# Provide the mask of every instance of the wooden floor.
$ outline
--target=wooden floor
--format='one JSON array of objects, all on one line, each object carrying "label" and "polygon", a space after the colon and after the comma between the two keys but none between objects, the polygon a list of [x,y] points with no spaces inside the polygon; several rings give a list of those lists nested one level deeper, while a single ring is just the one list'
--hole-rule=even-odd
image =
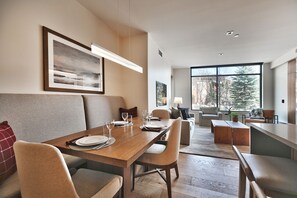
[{"label": "wooden floor", "polygon": [[[237,197],[238,188],[239,166],[239,162],[236,160],[232,160],[186,154],[180,153],[178,162],[180,177],[175,181],[175,171],[171,170],[172,184],[172,196],[178,198],[190,198],[194,197],[199,198],[228,198]],[[145,176],[139,178],[135,185],[135,189],[132,193],[134,198],[142,198],[146,197],[159,198],[167,197],[167,191],[166,184],[158,174],[153,174]]]}]

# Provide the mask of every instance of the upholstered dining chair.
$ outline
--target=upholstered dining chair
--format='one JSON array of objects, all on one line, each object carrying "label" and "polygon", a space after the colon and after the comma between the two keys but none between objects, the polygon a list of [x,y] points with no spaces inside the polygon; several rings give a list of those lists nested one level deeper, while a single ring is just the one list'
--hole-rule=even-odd
[{"label": "upholstered dining chair", "polygon": [[[133,183],[132,187],[134,190],[135,178],[157,172],[163,179],[167,185],[168,197],[172,197],[171,188],[171,178],[170,171],[173,167],[175,170],[177,179],[179,176],[178,167],[177,162],[179,154],[179,146],[181,130],[181,118],[177,118],[173,123],[170,129],[168,140],[165,145],[159,144],[154,144],[139,158],[136,161],[133,165]],[[146,166],[154,170],[149,170],[142,173],[136,175],[136,164]],[[161,170],[165,170],[166,176],[165,178],[161,172]]]},{"label": "upholstered dining chair", "polygon": [[251,197],[256,198],[267,198],[267,197],[263,191],[258,185],[255,181],[251,181],[253,182],[250,182],[250,185],[253,192],[253,196]]},{"label": "upholstered dining chair", "polygon": [[21,194],[23,198],[38,198],[42,197],[47,198],[71,198],[78,197],[82,198],[89,197],[97,198],[98,197],[112,197],[118,193],[122,186],[122,177],[102,172],[85,169],[78,169],[76,173],[71,177],[61,153],[57,148],[51,145],[40,143],[31,143],[23,141],[18,141],[14,143],[14,148],[16,159],[17,169],[20,182]]},{"label": "upholstered dining chair", "polygon": [[240,198],[245,197],[246,177],[248,178],[250,182],[255,181],[260,188],[264,191],[267,196],[287,198],[288,197],[297,197],[297,161],[285,158],[268,156],[251,154],[243,153],[240,152],[237,147],[233,145],[233,150],[237,156],[239,160],[240,164],[239,183],[239,192],[238,197]]},{"label": "upholstered dining chair", "polygon": [[161,119],[170,119],[170,112],[168,110],[164,109],[154,109],[152,112],[152,116],[155,117],[159,117]]}]

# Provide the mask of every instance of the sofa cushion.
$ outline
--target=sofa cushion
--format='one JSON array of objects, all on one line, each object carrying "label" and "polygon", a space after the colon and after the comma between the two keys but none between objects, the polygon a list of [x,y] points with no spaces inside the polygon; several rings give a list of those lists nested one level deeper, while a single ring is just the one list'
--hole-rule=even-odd
[{"label": "sofa cushion", "polygon": [[217,114],[218,112],[218,108],[216,107],[200,107],[200,109],[203,113],[204,114]]},{"label": "sofa cushion", "polygon": [[13,148],[13,145],[16,140],[16,138],[12,129],[9,125],[7,121],[3,121],[5,122],[0,123],[0,183],[1,183],[7,178],[15,172],[16,172],[16,165],[15,156]]},{"label": "sofa cushion", "polygon": [[178,108],[181,112],[183,120],[187,120],[188,117],[189,119],[189,108]]},{"label": "sofa cushion", "polygon": [[138,115],[137,111],[137,107],[132,107],[134,108],[127,109],[123,108],[119,108],[120,116],[121,118],[121,114],[124,112],[128,112],[128,115],[132,115],[132,117],[137,117]]},{"label": "sofa cushion", "polygon": [[171,119],[176,119],[180,117],[182,117],[181,111],[179,109],[171,108],[171,116],[170,114]]}]

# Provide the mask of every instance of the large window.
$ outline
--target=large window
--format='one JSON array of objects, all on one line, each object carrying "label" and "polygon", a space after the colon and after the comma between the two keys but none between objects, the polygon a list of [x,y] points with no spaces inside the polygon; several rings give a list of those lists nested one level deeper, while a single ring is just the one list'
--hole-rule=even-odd
[{"label": "large window", "polygon": [[262,101],[261,102],[262,78],[262,63],[258,63],[254,64],[229,65],[219,66],[197,67],[191,67],[192,98],[192,110],[198,110],[202,107],[219,107],[221,111],[230,109],[240,111],[250,110],[257,107],[261,107]]}]

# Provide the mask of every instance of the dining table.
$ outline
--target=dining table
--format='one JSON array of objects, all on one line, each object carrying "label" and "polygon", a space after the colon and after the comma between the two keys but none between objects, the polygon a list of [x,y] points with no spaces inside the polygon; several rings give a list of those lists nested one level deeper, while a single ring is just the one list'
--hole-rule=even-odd
[{"label": "dining table", "polygon": [[72,140],[87,136],[102,135],[108,130],[105,126],[101,126],[94,128],[78,132],[68,135],[50,140],[49,140],[44,143],[50,144],[58,148],[63,153],[93,161],[109,166],[117,167],[120,170],[119,173],[123,178],[122,197],[130,197],[131,191],[131,171],[133,163],[153,144],[168,132],[174,120],[175,119],[170,119],[154,120],[149,122],[150,125],[159,126],[163,128],[159,131],[153,130],[143,130],[148,128],[142,128],[143,124],[143,119],[137,117],[133,119],[133,124],[129,124],[124,126],[115,126],[111,132],[111,136],[116,140],[113,144],[103,148],[97,149],[74,149],[68,143]]}]

